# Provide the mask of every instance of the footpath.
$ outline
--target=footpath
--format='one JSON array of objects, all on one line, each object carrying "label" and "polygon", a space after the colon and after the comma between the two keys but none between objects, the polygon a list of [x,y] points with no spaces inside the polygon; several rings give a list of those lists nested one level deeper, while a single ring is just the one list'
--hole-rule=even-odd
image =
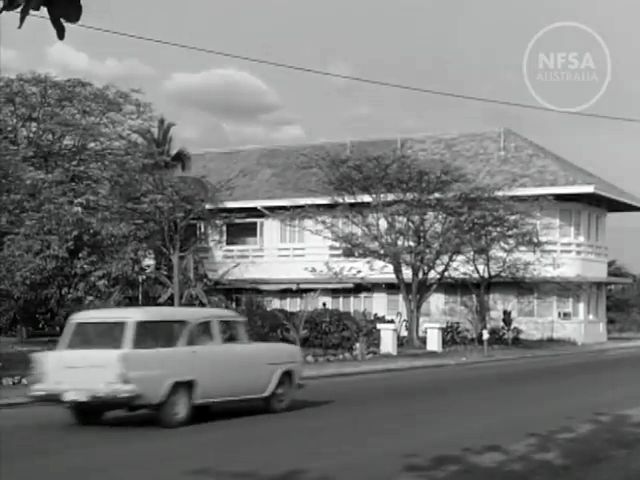
[{"label": "footpath", "polygon": [[[303,380],[310,381],[334,377],[371,374],[407,370],[487,363],[493,362],[516,361],[537,358],[634,349],[640,349],[640,339],[629,340],[619,339],[600,344],[579,346],[565,346],[547,349],[523,349],[515,348],[500,350],[490,350],[486,357],[482,351],[449,351],[439,354],[435,353],[415,352],[393,357],[385,356],[376,357],[361,361],[344,361],[309,363],[304,366]],[[15,386],[0,386],[0,408],[24,405],[31,402],[27,395],[28,385],[17,385]]]}]

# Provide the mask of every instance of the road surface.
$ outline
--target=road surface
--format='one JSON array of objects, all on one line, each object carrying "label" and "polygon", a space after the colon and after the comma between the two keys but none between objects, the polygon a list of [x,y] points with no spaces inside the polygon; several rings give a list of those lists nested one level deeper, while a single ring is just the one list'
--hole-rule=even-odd
[{"label": "road surface", "polygon": [[[471,366],[460,366],[331,379],[308,383],[294,411],[278,415],[261,414],[251,407],[217,409],[210,418],[178,430],[159,429],[147,413],[108,417],[106,426],[80,427],[73,424],[64,408],[44,406],[0,409],[0,476],[1,480],[69,479],[274,480],[358,479],[373,480],[432,478],[432,473],[454,466],[464,470],[451,470],[445,480],[497,478],[555,478],[588,480],[599,478],[640,478],[640,423],[622,415],[600,420],[599,427],[576,438],[564,434],[573,432],[599,413],[614,413],[640,407],[640,351],[589,354]],[[524,468],[527,474],[500,476],[512,468]],[[563,470],[559,458],[564,456],[569,465]],[[483,448],[483,456],[467,450]]]}]

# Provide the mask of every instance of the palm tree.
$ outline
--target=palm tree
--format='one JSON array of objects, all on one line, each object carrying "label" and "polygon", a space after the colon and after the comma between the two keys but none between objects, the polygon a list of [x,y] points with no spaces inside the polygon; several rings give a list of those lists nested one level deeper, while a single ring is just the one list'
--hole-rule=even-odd
[{"label": "palm tree", "polygon": [[176,124],[168,120],[163,116],[159,116],[155,131],[150,128],[139,131],[140,136],[146,141],[150,148],[154,151],[156,164],[154,166],[164,170],[173,170],[178,168],[183,172],[188,168],[190,160],[190,154],[186,149],[182,147],[173,152],[173,140],[172,131]]}]

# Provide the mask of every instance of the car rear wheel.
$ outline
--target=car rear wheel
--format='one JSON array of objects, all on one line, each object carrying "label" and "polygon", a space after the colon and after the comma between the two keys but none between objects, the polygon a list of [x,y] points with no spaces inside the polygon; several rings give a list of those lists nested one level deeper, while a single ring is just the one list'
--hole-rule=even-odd
[{"label": "car rear wheel", "polygon": [[165,428],[174,428],[182,426],[188,423],[191,417],[193,409],[191,394],[191,390],[188,386],[184,385],[175,385],[171,390],[167,397],[160,407],[158,413],[158,417],[160,425]]},{"label": "car rear wheel", "polygon": [[101,410],[94,407],[76,405],[71,407],[71,411],[74,418],[76,422],[80,425],[96,425],[100,423],[104,415],[104,411]]},{"label": "car rear wheel", "polygon": [[267,410],[272,413],[278,413],[287,410],[290,406],[293,400],[294,388],[292,379],[290,374],[284,372],[280,377],[276,386],[271,394],[265,401]]}]

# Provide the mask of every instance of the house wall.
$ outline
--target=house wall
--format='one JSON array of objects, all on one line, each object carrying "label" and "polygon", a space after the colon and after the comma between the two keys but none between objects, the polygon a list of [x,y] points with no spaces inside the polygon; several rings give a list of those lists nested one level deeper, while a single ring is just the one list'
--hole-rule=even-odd
[{"label": "house wall", "polygon": [[[328,237],[309,231],[308,225],[297,226],[283,225],[277,218],[263,217],[253,218],[262,224],[257,230],[259,236],[254,245],[229,245],[224,233],[209,232],[207,240],[207,267],[212,277],[228,271],[225,278],[288,283],[293,280],[301,285],[298,291],[265,292],[264,297],[270,306],[291,310],[310,309],[325,306],[342,310],[362,310],[384,316],[406,318],[406,312],[390,269],[383,265],[345,258]],[[492,322],[499,325],[503,308],[512,310],[516,325],[524,331],[524,337],[532,339],[564,338],[583,344],[607,340],[606,321],[606,293],[604,287],[585,283],[577,284],[568,282],[545,284],[532,282],[529,286],[497,285],[491,290]],[[606,211],[579,203],[557,202],[544,211],[537,224],[546,246],[537,258],[539,276],[565,277],[569,280],[576,277],[607,277]],[[435,292],[423,308],[423,321],[451,321],[468,322],[470,296],[454,286],[443,285]],[[347,289],[316,289],[303,282],[318,279],[356,278],[365,275],[382,283],[369,288],[360,285]]]},{"label": "house wall", "polygon": [[[490,294],[490,326],[500,326],[503,309],[511,310],[515,325],[523,331],[522,338],[531,340],[562,339],[582,343],[602,342],[607,340],[606,320],[606,295],[604,286],[586,283],[574,284],[570,286],[551,283],[542,283],[525,289],[507,284],[495,285]],[[269,308],[282,308],[289,311],[310,310],[323,307],[352,312],[360,311],[396,319],[398,323],[407,317],[406,308],[399,292],[395,287],[378,285],[359,291],[353,289],[331,290],[293,290],[262,293],[263,300]],[[445,325],[449,322],[459,322],[462,326],[472,329],[473,298],[465,287],[456,285],[443,285],[436,290],[422,307],[421,323],[433,322]],[[406,335],[406,331],[402,331],[400,335]]]},{"label": "house wall", "polygon": [[[234,267],[228,274],[227,279],[301,279],[340,274],[353,277],[364,275],[370,278],[394,278],[389,266],[364,261],[344,258],[340,249],[336,247],[328,237],[310,231],[308,225],[300,227],[301,235],[290,235],[290,227],[282,225],[278,219],[263,216],[254,220],[261,223],[259,239],[257,245],[226,245],[224,234],[220,235],[210,231],[208,242],[210,249],[207,259],[207,267],[214,275]],[[606,211],[578,203],[555,203],[544,211],[538,224],[545,246],[535,259],[539,276],[567,276],[607,277]]]}]

